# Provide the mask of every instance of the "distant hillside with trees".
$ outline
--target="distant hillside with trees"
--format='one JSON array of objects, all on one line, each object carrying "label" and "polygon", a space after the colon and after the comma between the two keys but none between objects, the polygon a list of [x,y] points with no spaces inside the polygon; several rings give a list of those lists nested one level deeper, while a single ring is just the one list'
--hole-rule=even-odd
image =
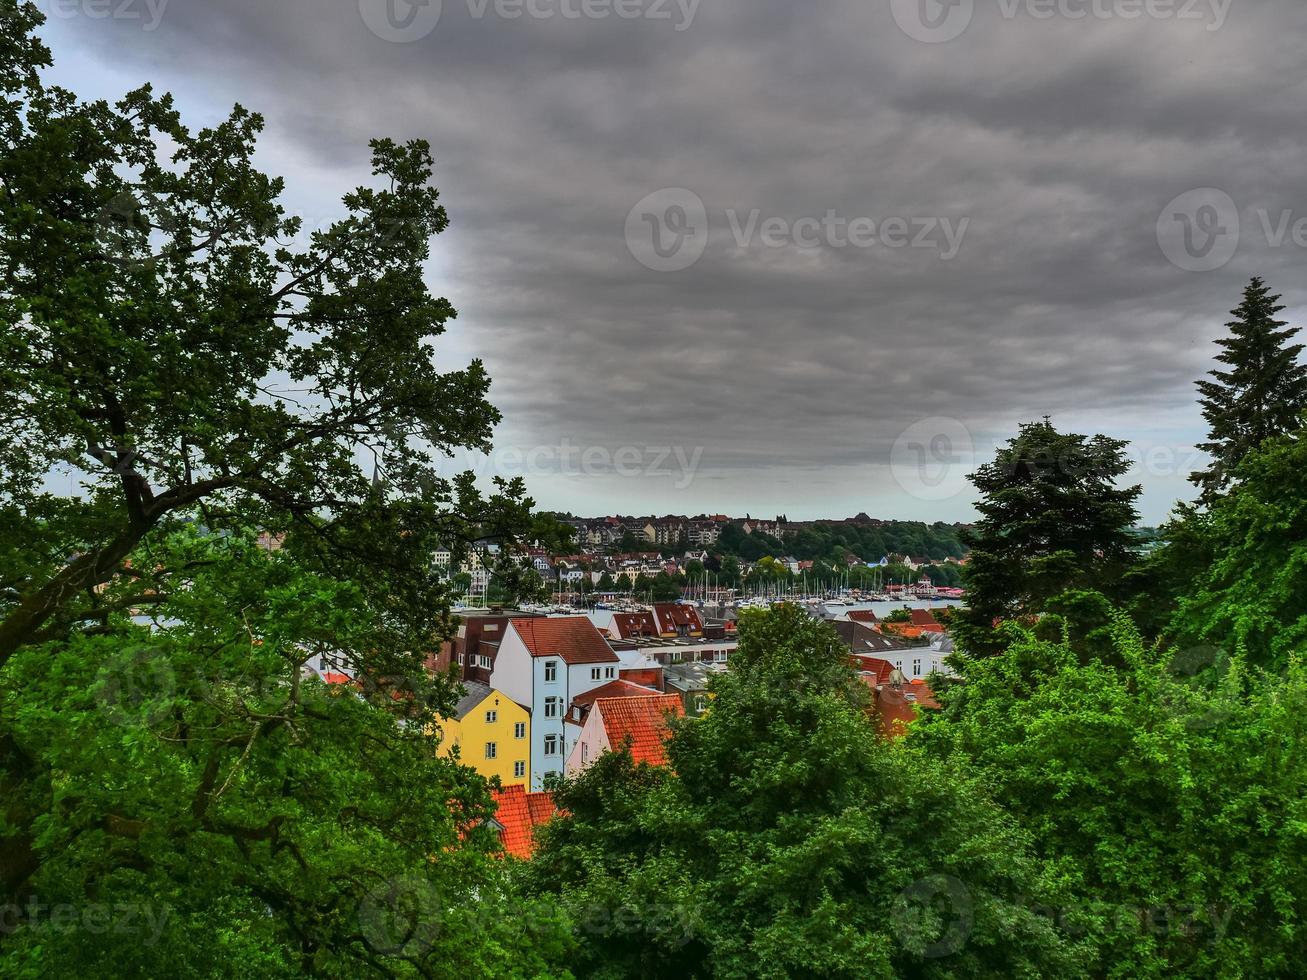
[{"label": "distant hillside with trees", "polygon": [[960,558],[967,552],[961,538],[962,527],[944,523],[831,521],[806,524],[800,530],[782,541],[764,534],[746,532],[741,524],[733,523],[724,527],[715,550],[749,561],[755,561],[765,556],[791,556],[800,560],[842,562],[848,554],[867,562],[875,562],[892,555],[940,561],[950,558]]}]

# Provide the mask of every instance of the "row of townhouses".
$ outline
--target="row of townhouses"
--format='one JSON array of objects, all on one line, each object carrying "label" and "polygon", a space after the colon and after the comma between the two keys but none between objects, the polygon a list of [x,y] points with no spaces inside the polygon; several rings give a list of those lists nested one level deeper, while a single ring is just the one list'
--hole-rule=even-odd
[{"label": "row of townhouses", "polygon": [[[498,809],[493,822],[509,855],[530,858],[536,829],[557,812],[551,793],[543,787],[549,773],[576,774],[607,753],[625,748],[639,764],[667,765],[665,746],[673,720],[700,716],[711,709],[710,680],[728,669],[735,641],[724,623],[705,622],[694,607],[671,604],[595,618],[492,617],[468,621],[456,656],[469,665],[464,671],[489,680],[465,680],[468,695],[445,727],[443,751],[459,751],[461,760],[502,783],[493,793]],[[938,707],[927,677],[948,672],[951,641],[930,610],[914,610],[911,623],[880,623],[872,612],[849,612],[831,623],[848,648],[859,678],[871,691],[870,713],[886,737],[900,735],[923,707]],[[461,652],[474,647],[481,652],[470,660]]]},{"label": "row of townhouses", "polygon": [[[458,747],[462,760],[488,776],[540,790],[550,774],[571,774],[592,763],[598,753],[621,744],[621,727],[635,716],[606,702],[635,698],[657,698],[657,704],[679,716],[696,718],[710,709],[712,678],[728,669],[737,644],[733,616],[713,621],[689,603],[667,603],[630,611],[599,610],[583,616],[538,616],[505,613],[466,616],[443,662],[463,679],[468,694],[444,730],[446,752]],[[915,705],[932,703],[927,677],[950,673],[951,640],[929,610],[915,610],[910,623],[880,623],[871,612],[852,611],[832,622],[863,677],[887,707],[897,691],[902,697],[895,719],[908,720]]]}]

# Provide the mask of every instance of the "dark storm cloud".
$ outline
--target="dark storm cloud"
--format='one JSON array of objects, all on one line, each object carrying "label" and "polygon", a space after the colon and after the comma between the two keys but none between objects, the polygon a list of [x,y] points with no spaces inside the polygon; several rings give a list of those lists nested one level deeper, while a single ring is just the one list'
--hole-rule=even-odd
[{"label": "dark storm cloud", "polygon": [[[155,32],[122,20],[61,17],[50,32],[99,62],[182,91],[187,107],[212,114],[236,98],[268,115],[269,167],[306,180],[296,205],[328,214],[332,195],[364,178],[369,136],[429,137],[438,159],[437,182],[455,224],[437,246],[431,284],[462,312],[451,339],[457,352],[485,356],[505,418],[501,444],[703,447],[698,479],[674,496],[652,496],[628,480],[626,509],[747,510],[766,484],[801,478],[790,516],[860,510],[964,518],[966,497],[915,504],[883,472],[896,438],[924,418],[958,419],[984,449],[1027,419],[1051,413],[1061,425],[1160,442],[1189,443],[1202,433],[1191,382],[1208,366],[1211,341],[1249,274],[1262,273],[1300,309],[1304,247],[1270,244],[1257,214],[1307,216],[1302,171],[1305,6],[1298,0],[1232,0],[1221,21],[1177,16],[1190,0],[1177,0],[1169,16],[1129,18],[1130,0],[975,0],[973,21],[950,43],[921,43],[899,28],[886,2],[701,0],[683,31],[675,2],[671,19],[510,19],[471,16],[468,0],[445,0],[438,25],[421,41],[393,44],[368,30],[357,3],[316,0],[170,0]],[[1201,274],[1178,269],[1158,247],[1157,218],[1179,193],[1215,186],[1233,197],[1244,223],[1238,253],[1225,267]],[[698,263],[670,273],[647,269],[629,251],[623,230],[635,202],[663,188],[688,188],[704,202],[711,231]],[[935,247],[839,246],[821,229],[816,248],[790,241],[795,221],[901,218]],[[1153,519],[1185,488],[1183,473],[1142,472]],[[756,209],[757,223],[784,218],[785,246],[735,240]],[[577,485],[541,479],[541,502],[567,508]],[[939,220],[963,233],[951,258]]]}]

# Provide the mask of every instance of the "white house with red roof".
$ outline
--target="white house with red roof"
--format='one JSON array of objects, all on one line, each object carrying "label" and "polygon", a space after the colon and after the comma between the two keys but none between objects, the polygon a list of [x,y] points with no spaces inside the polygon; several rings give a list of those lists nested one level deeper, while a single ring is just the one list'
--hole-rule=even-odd
[{"label": "white house with red roof", "polygon": [[620,660],[603,635],[586,617],[558,618],[523,618],[510,620],[499,643],[490,685],[531,712],[530,789],[539,790],[547,773],[564,773],[564,764],[576,740],[577,728],[566,724],[568,708],[576,698],[618,679]]}]

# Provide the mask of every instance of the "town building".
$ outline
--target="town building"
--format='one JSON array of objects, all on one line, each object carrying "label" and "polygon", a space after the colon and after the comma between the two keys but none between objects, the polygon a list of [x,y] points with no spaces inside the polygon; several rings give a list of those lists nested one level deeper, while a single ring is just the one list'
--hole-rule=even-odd
[{"label": "town building", "polygon": [[466,693],[456,706],[453,716],[438,722],[441,733],[440,754],[451,757],[457,749],[460,761],[488,779],[498,778],[503,785],[524,784],[528,777],[531,715],[526,709],[501,692],[481,683],[471,682],[464,685]]},{"label": "town building", "polygon": [[659,635],[665,638],[684,637],[702,637],[704,633],[704,626],[696,608],[684,603],[660,603],[654,605],[652,612],[657,624]]},{"label": "town building", "polygon": [[586,617],[518,618],[509,620],[494,653],[491,686],[528,708],[532,719],[529,756],[530,790],[541,790],[546,774],[561,774],[577,734],[566,724],[567,709],[574,699],[617,678],[621,661],[602,634]]},{"label": "town building", "polygon": [[711,679],[726,672],[728,666],[724,663],[691,662],[664,667],[664,690],[667,694],[675,695],[680,702],[685,715],[694,718],[701,717],[708,709],[711,698],[709,687]]},{"label": "town building", "polygon": [[525,860],[532,858],[536,844],[536,829],[553,817],[557,811],[552,795],[547,792],[528,792],[522,785],[512,785],[491,793],[498,809],[488,824],[497,831],[505,852],[512,857]]},{"label": "town building", "polygon": [[593,763],[605,752],[628,749],[635,762],[656,765],[666,764],[665,743],[670,733],[668,718],[684,716],[681,699],[673,694],[651,694],[647,696],[601,697],[594,701],[567,761],[566,771],[571,774],[581,771]]}]

